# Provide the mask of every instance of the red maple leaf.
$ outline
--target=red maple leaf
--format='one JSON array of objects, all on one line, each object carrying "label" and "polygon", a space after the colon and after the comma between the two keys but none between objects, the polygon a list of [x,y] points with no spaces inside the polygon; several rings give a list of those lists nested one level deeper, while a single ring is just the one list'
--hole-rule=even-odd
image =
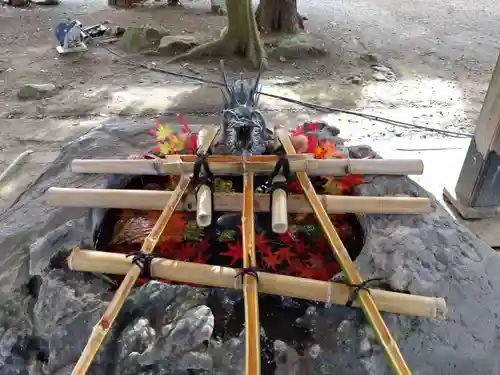
[{"label": "red maple leaf", "polygon": [[262,234],[256,234],[255,237],[255,245],[256,249],[264,255],[272,252],[272,248],[269,245],[269,240],[265,238],[266,237]]},{"label": "red maple leaf", "polygon": [[318,280],[327,281],[331,279],[334,275],[334,273],[330,272],[326,267],[322,267],[319,269],[315,270],[315,276],[314,278]]},{"label": "red maple leaf", "polygon": [[350,174],[344,176],[339,179],[339,184],[341,192],[349,191],[353,186],[358,185],[364,182],[364,178],[362,175],[358,174]]},{"label": "red maple leaf", "polygon": [[190,260],[194,263],[205,264],[208,258],[203,253],[199,252],[198,252],[194,258],[194,259]]},{"label": "red maple leaf", "polygon": [[341,266],[337,263],[338,262],[334,260],[326,264],[326,268],[327,270],[332,276],[342,271],[342,270]]},{"label": "red maple leaf", "polygon": [[319,269],[323,268],[325,261],[322,255],[311,253],[309,255],[309,262],[314,269]]},{"label": "red maple leaf", "polygon": [[326,240],[319,240],[314,242],[313,247],[319,252],[324,252],[328,250],[329,250],[328,244]]},{"label": "red maple leaf", "polygon": [[303,191],[302,187],[299,182],[299,181],[295,179],[295,180],[287,184],[287,188],[289,192],[294,193],[302,193]]},{"label": "red maple leaf", "polygon": [[278,239],[283,245],[290,246],[294,243],[293,239],[289,232],[287,232],[278,235]]},{"label": "red maple leaf", "polygon": [[210,245],[210,241],[209,237],[205,237],[199,244],[199,249],[201,253],[204,253],[209,249]]},{"label": "red maple leaf", "polygon": [[299,125],[294,129],[289,131],[289,133],[291,136],[295,136],[304,134],[304,131],[303,126]]},{"label": "red maple leaf", "polygon": [[315,273],[313,269],[309,266],[305,264],[302,264],[302,266],[296,269],[296,274],[297,272],[298,277],[307,278],[311,279],[315,277]]},{"label": "red maple leaf", "polygon": [[166,242],[162,242],[158,248],[158,252],[164,257],[172,259],[174,257],[175,251],[175,245],[168,241],[164,241]]},{"label": "red maple leaf", "polygon": [[296,254],[303,254],[309,252],[310,247],[309,245],[305,245],[303,241],[299,241],[295,243],[294,249]]},{"label": "red maple leaf", "polygon": [[284,273],[290,275],[296,275],[298,269],[301,269],[303,266],[302,262],[300,259],[294,258],[288,264]]},{"label": "red maple leaf", "polygon": [[198,246],[189,243],[185,243],[179,247],[178,254],[177,258],[180,260],[188,260],[199,253],[199,251]]},{"label": "red maple leaf", "polygon": [[263,260],[267,267],[272,270],[275,271],[278,264],[280,263],[276,253],[270,252],[265,255],[267,256],[263,256]]},{"label": "red maple leaf", "polygon": [[230,266],[234,265],[237,261],[242,260],[243,256],[243,251],[241,242],[237,241],[235,244],[229,243],[227,245],[229,249],[230,250],[224,253],[220,253],[220,255],[229,257],[233,258],[231,260]]},{"label": "red maple leaf", "polygon": [[191,133],[190,129],[189,128],[188,123],[183,117],[180,113],[177,113],[178,118],[179,122],[183,125],[182,132],[183,133]]},{"label": "red maple leaf", "polygon": [[290,264],[290,261],[291,263],[293,257],[295,257],[295,254],[291,251],[291,247],[283,247],[279,248],[276,254],[280,262],[285,260],[285,261]]}]

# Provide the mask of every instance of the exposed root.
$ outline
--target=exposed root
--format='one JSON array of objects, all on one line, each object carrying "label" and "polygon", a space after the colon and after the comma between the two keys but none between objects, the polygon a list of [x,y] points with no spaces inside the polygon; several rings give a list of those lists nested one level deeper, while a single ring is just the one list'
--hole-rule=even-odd
[{"label": "exposed root", "polygon": [[178,56],[174,57],[167,62],[172,63],[190,59],[194,59],[211,56],[225,57],[234,54],[250,60],[254,68],[259,69],[267,69],[268,65],[267,54],[260,36],[258,28],[252,9],[251,0],[226,0],[226,4],[228,15],[228,27],[221,34],[220,39],[206,43]]},{"label": "exposed root", "polygon": [[182,54],[175,56],[166,63],[173,63],[181,61],[193,60],[208,56],[225,56],[231,53],[233,51],[228,51],[227,39],[225,36],[221,38],[214,41],[211,41],[196,47]]}]

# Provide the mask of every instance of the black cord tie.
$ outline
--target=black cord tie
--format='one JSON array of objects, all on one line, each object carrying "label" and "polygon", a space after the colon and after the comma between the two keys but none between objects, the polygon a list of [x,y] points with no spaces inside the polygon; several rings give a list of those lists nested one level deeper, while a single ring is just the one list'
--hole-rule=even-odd
[{"label": "black cord tie", "polygon": [[202,185],[206,185],[210,188],[211,200],[212,221],[214,216],[213,213],[215,209],[214,188],[214,182],[215,178],[209,166],[207,154],[197,153],[196,158],[193,169],[193,180],[196,186],[195,191],[196,202],[197,200],[198,192]]},{"label": "black cord tie", "polygon": [[256,280],[258,284],[259,280],[258,273],[260,271],[262,271],[262,269],[254,268],[242,268],[239,273],[235,276],[233,277],[236,278],[241,277],[241,283],[243,284],[245,274],[246,275],[250,275],[254,277]]},{"label": "black cord tie", "polygon": [[[275,167],[270,177],[270,188],[269,192],[270,196],[270,202],[269,211],[272,212],[273,196],[274,191],[278,189],[283,189],[288,196],[288,183],[291,177],[290,164],[288,159],[284,154],[280,154],[280,159],[276,163]],[[275,181],[275,179],[280,173],[284,177],[284,181]]]},{"label": "black cord tie", "polygon": [[343,282],[341,283],[351,288],[351,292],[347,301],[345,305],[347,307],[352,307],[352,306],[358,297],[359,296],[359,292],[362,290],[367,291],[365,292],[370,293],[370,291],[368,287],[371,283],[384,281],[383,280],[383,278],[370,278],[366,280],[359,284],[352,284],[348,282]]},{"label": "black cord tie", "polygon": [[157,258],[157,256],[150,254],[146,254],[141,251],[137,251],[126,255],[127,258],[132,256],[132,264],[136,265],[141,269],[141,273],[140,277],[143,278],[152,279],[153,277],[151,273],[151,263],[153,259]]}]

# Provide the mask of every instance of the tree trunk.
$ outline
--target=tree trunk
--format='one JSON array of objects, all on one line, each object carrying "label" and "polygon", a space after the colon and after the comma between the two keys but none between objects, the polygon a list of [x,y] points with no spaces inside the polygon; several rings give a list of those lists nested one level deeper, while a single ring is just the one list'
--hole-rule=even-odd
[{"label": "tree trunk", "polygon": [[303,21],[297,10],[297,0],[260,0],[260,2],[256,12],[256,20],[260,30],[267,33],[276,32],[282,32],[291,34],[300,32],[304,28]]},{"label": "tree trunk", "polygon": [[169,62],[173,62],[206,56],[227,56],[235,54],[250,60],[255,68],[267,68],[267,56],[259,33],[258,28],[253,12],[251,0],[226,0],[226,4],[228,20],[228,27],[223,31],[220,39],[198,46],[184,54],[172,58]]}]

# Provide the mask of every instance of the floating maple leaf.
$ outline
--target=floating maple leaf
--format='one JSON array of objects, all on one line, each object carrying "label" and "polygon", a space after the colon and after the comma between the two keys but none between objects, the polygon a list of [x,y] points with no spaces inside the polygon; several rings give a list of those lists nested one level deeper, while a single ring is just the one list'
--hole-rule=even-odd
[{"label": "floating maple leaf", "polygon": [[230,264],[231,266],[235,264],[238,261],[242,260],[243,255],[243,251],[241,242],[238,241],[238,242],[234,244],[228,243],[227,245],[229,249],[229,251],[222,253],[219,254],[227,257],[231,257],[231,261]]},{"label": "floating maple leaf", "polygon": [[290,246],[294,243],[293,239],[289,232],[286,232],[282,234],[277,235],[279,240],[283,245]]},{"label": "floating maple leaf", "polygon": [[280,262],[277,255],[271,251],[264,256],[262,258],[264,262],[267,267],[268,268],[274,271],[276,271],[276,269],[278,265]]},{"label": "floating maple leaf", "polygon": [[256,234],[255,237],[255,246],[258,250],[260,252],[263,254],[268,254],[272,252],[272,248],[269,245],[269,240],[264,237],[264,235],[260,234]]},{"label": "floating maple leaf", "polygon": [[362,175],[358,174],[349,174],[344,176],[339,179],[339,187],[342,193],[343,192],[349,191],[356,185],[358,185],[364,183],[364,178]]},{"label": "floating maple leaf", "polygon": [[301,264],[301,266],[297,268],[296,269],[295,271],[298,277],[313,279],[315,277],[316,273],[311,267],[306,264]]},{"label": "floating maple leaf", "polygon": [[294,259],[295,255],[292,251],[291,248],[292,247],[286,246],[288,247],[282,247],[277,250],[276,255],[280,261],[286,261],[287,263],[291,263],[293,257]]},{"label": "floating maple leaf", "polygon": [[304,244],[304,241],[299,241],[295,243],[294,249],[296,254],[304,254],[308,252],[310,248],[310,246]]}]

